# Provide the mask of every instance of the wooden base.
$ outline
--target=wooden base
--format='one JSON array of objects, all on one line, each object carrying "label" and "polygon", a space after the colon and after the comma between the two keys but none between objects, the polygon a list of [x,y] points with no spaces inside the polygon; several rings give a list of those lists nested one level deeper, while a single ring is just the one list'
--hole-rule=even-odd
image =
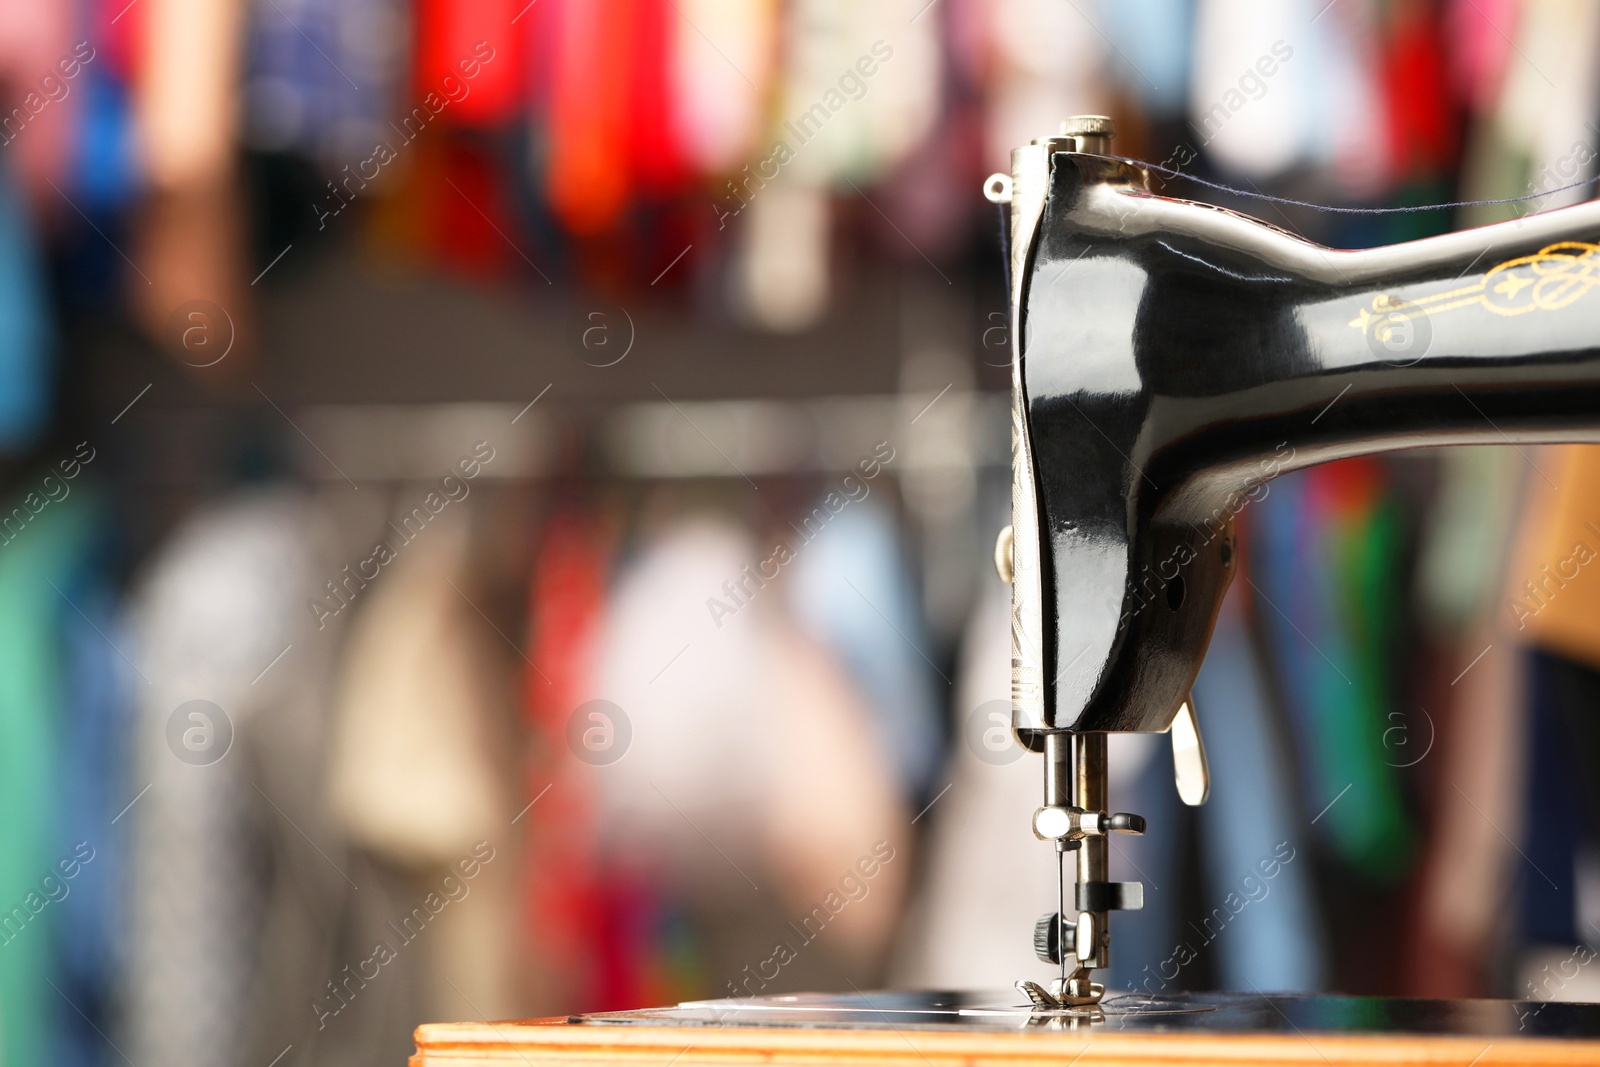
[{"label": "wooden base", "polygon": [[650,1065],[654,1067],[732,1067],[748,1064],[871,1064],[876,1067],[967,1067],[971,1065],[1115,1067],[1278,1065],[1345,1067],[1354,1065],[1488,1067],[1600,1064],[1600,1040],[1505,1035],[1479,1036],[1384,1033],[1253,1034],[1196,1032],[1132,1033],[1113,1029],[980,1031],[893,1028],[875,1029],[778,1027],[573,1024],[562,1018],[516,1022],[427,1024],[417,1028],[411,1067],[507,1067],[511,1065]]}]

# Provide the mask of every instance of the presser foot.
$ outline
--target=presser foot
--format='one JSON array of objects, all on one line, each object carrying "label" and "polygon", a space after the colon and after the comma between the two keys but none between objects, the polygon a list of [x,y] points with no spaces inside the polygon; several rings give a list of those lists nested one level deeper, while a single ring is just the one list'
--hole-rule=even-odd
[{"label": "presser foot", "polygon": [[1065,1011],[1098,1006],[1104,994],[1104,985],[1089,980],[1088,972],[1080,972],[1070,977],[1052,980],[1048,988],[1030,980],[1020,980],[1014,985],[1031,1003],[1036,1010],[1049,1011]]}]

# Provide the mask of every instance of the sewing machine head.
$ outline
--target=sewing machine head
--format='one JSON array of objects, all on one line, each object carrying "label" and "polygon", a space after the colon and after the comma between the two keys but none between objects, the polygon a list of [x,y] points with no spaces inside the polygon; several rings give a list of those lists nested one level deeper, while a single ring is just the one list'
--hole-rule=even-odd
[{"label": "sewing machine head", "polygon": [[1087,115],[1063,122],[1061,133],[1013,151],[1013,174],[989,178],[985,195],[1010,209],[1009,258],[1013,364],[1013,521],[997,548],[997,564],[1013,585],[1013,720],[1018,741],[1045,757],[1045,796],[1033,830],[1077,862],[1073,894],[1062,877],[1060,912],[1039,922],[1035,950],[1062,969],[1050,988],[1019,982],[1041,1008],[1093,1005],[1101,995],[1091,971],[1108,963],[1107,915],[1143,903],[1140,885],[1107,881],[1106,834],[1144,829],[1138,816],[1109,814],[1105,795],[1106,733],[1172,731],[1180,795],[1197,804],[1207,793],[1205,758],[1189,693],[1237,564],[1232,518],[1271,476],[1327,460],[1421,445],[1589,440],[1600,422],[1600,297],[1589,297],[1600,271],[1600,206],[1594,202],[1478,229],[1363,252],[1328,249],[1229,210],[1152,195],[1146,168],[1110,156],[1111,120]]}]

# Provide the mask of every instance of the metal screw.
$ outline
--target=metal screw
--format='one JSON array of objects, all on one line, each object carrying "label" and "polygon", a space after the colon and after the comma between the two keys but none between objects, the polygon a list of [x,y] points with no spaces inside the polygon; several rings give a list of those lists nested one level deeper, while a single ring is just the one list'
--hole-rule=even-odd
[{"label": "metal screw", "polygon": [[1112,139],[1115,131],[1113,118],[1101,115],[1079,115],[1069,117],[1060,124],[1060,136],[1074,138],[1078,151],[1091,154],[1109,154]]}]

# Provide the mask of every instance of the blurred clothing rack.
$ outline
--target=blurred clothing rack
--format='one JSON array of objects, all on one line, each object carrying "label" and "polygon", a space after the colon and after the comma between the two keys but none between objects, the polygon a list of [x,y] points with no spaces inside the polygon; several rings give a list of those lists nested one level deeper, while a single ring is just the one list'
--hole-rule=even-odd
[{"label": "blurred clothing rack", "polygon": [[[496,451],[478,477],[498,482],[535,481],[561,474],[562,445],[589,434],[599,466],[592,474],[629,479],[732,479],[847,472],[886,441],[896,453],[885,472],[935,476],[1009,467],[1009,401],[1008,394],[950,388],[943,390],[792,399],[664,400],[602,405],[581,401],[564,407],[554,389],[530,406],[529,401],[283,405],[284,422],[269,408],[255,425],[272,429],[294,472],[310,480],[389,484],[435,480],[448,473],[482,440]],[[128,425],[136,438],[117,454],[141,459],[126,472],[139,485],[176,487],[218,483],[219,445],[238,429],[238,412],[180,405],[151,410],[151,417]]]},{"label": "blurred clothing rack", "polygon": [[483,468],[482,477],[498,480],[536,480],[551,474],[555,443],[563,432],[589,422],[593,427],[605,471],[619,477],[649,479],[711,478],[817,474],[849,470],[886,440],[897,456],[886,470],[916,471],[1007,466],[1009,459],[1007,398],[1002,394],[948,391],[941,393],[914,393],[789,400],[763,399],[641,402],[617,406],[594,419],[583,414],[512,403],[448,403],[424,405],[314,405],[293,413],[307,438],[298,440],[298,469],[314,479],[341,479],[338,468],[355,481],[398,482],[438,478],[476,442],[485,440],[496,448],[496,460]]}]

